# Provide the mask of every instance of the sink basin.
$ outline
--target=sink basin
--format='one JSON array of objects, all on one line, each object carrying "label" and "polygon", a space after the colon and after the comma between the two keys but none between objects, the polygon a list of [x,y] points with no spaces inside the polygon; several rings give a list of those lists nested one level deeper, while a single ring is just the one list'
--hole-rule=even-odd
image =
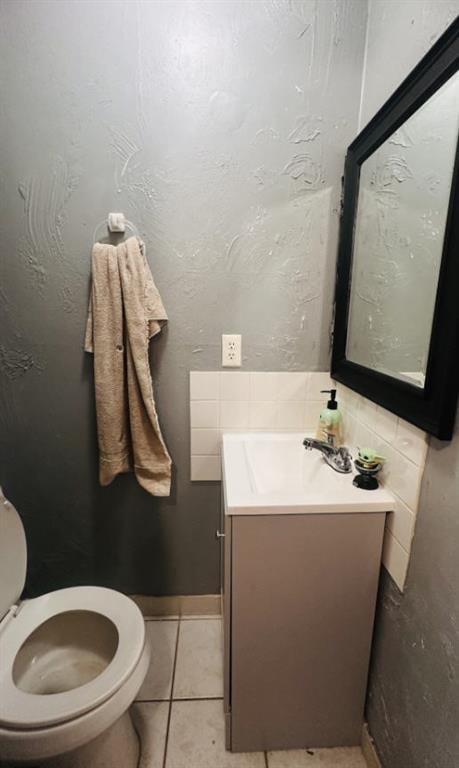
[{"label": "sink basin", "polygon": [[303,445],[304,433],[231,433],[223,435],[222,458],[226,514],[281,514],[372,512],[388,512],[394,509],[394,497],[383,487],[373,491],[359,489],[352,485],[353,474],[340,474],[332,469],[317,450],[306,451]]}]

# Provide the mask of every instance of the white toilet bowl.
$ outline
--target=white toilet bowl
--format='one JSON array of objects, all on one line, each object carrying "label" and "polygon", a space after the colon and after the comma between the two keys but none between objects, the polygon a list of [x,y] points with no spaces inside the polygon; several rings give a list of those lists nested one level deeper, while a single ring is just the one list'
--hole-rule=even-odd
[{"label": "white toilet bowl", "polygon": [[27,555],[24,532],[17,512],[0,490],[0,766],[21,763],[59,768],[79,768],[104,766],[134,768],[137,764],[139,752],[138,741],[130,720],[128,710],[144,679],[149,661],[143,618],[138,608],[129,598],[113,590],[96,587],[76,587],[59,590],[31,600],[16,602],[23,588]]}]

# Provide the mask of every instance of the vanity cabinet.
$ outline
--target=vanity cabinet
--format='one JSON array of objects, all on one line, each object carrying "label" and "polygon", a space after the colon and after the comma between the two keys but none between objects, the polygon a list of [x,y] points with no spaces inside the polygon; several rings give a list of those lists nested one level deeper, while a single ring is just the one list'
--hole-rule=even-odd
[{"label": "vanity cabinet", "polygon": [[224,575],[225,689],[224,697],[227,748],[236,751],[348,746],[360,744],[385,518],[384,512],[309,514],[248,514],[228,515],[223,508],[224,530]]}]

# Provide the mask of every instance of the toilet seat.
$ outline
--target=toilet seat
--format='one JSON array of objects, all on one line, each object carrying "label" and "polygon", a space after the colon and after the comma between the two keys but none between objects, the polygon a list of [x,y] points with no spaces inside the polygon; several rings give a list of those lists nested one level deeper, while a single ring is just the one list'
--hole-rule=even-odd
[{"label": "toilet seat", "polygon": [[[20,604],[17,614],[8,619],[0,634],[0,654],[2,661],[0,669],[0,727],[29,730],[66,722],[94,709],[115,693],[132,673],[141,658],[145,643],[145,629],[142,615],[136,605],[124,595],[110,589],[95,587],[72,587],[50,593]],[[13,678],[13,668],[17,654],[30,635],[42,624],[53,617],[71,611],[93,612],[107,618],[114,626],[118,634],[118,645],[113,657],[104,670],[91,681],[62,693],[41,694],[29,693],[17,687]]]}]

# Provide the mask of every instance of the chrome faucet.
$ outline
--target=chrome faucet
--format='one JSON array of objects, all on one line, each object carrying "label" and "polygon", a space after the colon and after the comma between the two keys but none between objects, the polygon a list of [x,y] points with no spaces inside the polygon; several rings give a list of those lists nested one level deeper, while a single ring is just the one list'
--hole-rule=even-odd
[{"label": "chrome faucet", "polygon": [[352,472],[351,454],[347,448],[343,446],[338,448],[331,442],[327,442],[313,438],[304,438],[303,443],[306,450],[316,449],[320,451],[328,465],[337,472],[342,473],[348,473]]}]

